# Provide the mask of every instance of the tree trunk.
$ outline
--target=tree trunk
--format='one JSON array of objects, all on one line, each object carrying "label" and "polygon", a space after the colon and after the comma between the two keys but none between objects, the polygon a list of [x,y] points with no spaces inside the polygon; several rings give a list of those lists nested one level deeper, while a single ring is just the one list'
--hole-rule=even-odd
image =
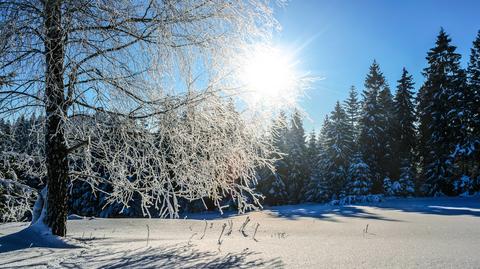
[{"label": "tree trunk", "polygon": [[47,212],[45,222],[51,229],[53,234],[60,236],[66,236],[67,199],[68,161],[67,157],[68,153],[65,140],[64,129],[65,124],[64,119],[66,115],[63,75],[64,49],[64,44],[65,40],[62,28],[61,13],[61,0],[46,0],[44,8],[46,36],[44,41],[45,45],[46,69],[45,95],[46,123],[45,141],[46,145],[47,185],[48,187],[47,202]]}]

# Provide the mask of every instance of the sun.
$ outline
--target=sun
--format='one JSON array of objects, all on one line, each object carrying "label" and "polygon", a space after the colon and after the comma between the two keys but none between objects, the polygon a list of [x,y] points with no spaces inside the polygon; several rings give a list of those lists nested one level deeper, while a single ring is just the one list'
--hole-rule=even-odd
[{"label": "sun", "polygon": [[295,69],[295,63],[292,54],[277,47],[265,46],[258,46],[246,57],[241,72],[241,80],[249,96],[250,102],[256,105],[260,104],[270,106],[274,105],[279,106],[291,105],[296,102],[296,98],[298,94],[298,75]]}]

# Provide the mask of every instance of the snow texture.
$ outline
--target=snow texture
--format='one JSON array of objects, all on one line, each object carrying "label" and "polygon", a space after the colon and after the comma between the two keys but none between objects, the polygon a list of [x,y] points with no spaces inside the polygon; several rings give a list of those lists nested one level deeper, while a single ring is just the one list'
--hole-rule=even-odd
[{"label": "snow texture", "polygon": [[[82,242],[82,248],[51,248],[46,248],[43,239],[39,240],[35,225],[18,233],[28,223],[9,223],[0,226],[0,232],[7,235],[0,238],[0,268],[200,268],[478,268],[480,258],[478,254],[480,233],[480,196],[465,198],[387,198],[384,202],[365,205],[337,206],[321,204],[307,204],[272,207],[262,211],[239,215],[221,216],[213,213],[189,215],[184,219],[85,219],[68,221],[68,240]],[[29,247],[30,241],[35,244]]]}]

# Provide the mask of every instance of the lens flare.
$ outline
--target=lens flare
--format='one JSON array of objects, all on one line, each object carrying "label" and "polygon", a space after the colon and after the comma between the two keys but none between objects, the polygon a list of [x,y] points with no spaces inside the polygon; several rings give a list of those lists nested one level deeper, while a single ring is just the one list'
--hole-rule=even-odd
[{"label": "lens flare", "polygon": [[248,96],[248,101],[251,105],[272,106],[290,106],[296,103],[299,92],[298,82],[299,78],[295,70],[295,64],[293,60],[292,54],[279,48],[264,46],[259,46],[252,51],[246,58],[242,68],[240,77]]}]

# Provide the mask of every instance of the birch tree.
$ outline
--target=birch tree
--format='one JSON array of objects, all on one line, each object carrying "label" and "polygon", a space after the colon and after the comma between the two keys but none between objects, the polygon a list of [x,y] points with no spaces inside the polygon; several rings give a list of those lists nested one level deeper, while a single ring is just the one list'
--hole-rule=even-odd
[{"label": "birch tree", "polygon": [[0,2],[0,77],[3,86],[0,90],[0,116],[7,118],[39,111],[45,115],[44,131],[44,154],[39,155],[45,165],[38,172],[47,175],[47,193],[39,221],[43,221],[55,235],[66,236],[67,186],[70,180],[86,180],[94,187],[105,179],[113,185],[112,200],[126,204],[135,192],[141,195],[143,207],[158,206],[165,215],[175,216],[177,209],[176,198],[198,199],[206,196],[212,198],[221,209],[220,198],[229,195],[237,200],[241,210],[249,207],[257,200],[251,188],[254,181],[254,168],[259,165],[269,165],[269,144],[258,140],[253,128],[234,115],[222,99],[239,92],[231,75],[242,49],[248,50],[250,44],[266,40],[277,25],[268,1],[242,0],[227,1],[195,0],[8,0]]}]

